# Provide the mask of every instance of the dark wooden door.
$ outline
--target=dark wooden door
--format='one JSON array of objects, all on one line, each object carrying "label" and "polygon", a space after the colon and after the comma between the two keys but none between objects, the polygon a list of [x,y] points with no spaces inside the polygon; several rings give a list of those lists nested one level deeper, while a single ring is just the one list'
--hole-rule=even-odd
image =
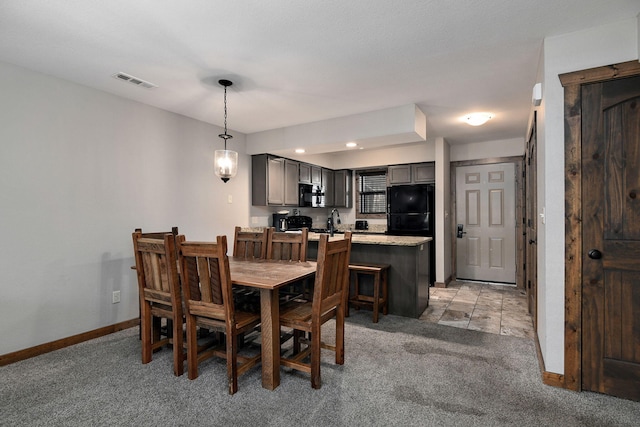
[{"label": "dark wooden door", "polygon": [[534,326],[537,326],[537,221],[538,219],[537,210],[537,137],[536,120],[534,116],[530,137],[527,143],[527,152],[525,166],[526,193],[525,194],[525,265],[525,286],[527,295],[528,307],[529,312],[532,316],[534,322]]},{"label": "dark wooden door", "polygon": [[583,252],[582,363],[582,388],[640,401],[640,76],[600,83],[582,85],[582,142]]}]

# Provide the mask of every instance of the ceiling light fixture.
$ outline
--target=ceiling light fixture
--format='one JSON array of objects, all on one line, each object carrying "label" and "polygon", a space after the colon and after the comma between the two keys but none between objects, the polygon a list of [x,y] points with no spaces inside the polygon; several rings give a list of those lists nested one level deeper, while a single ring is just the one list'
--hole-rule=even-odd
[{"label": "ceiling light fixture", "polygon": [[356,147],[357,145],[357,143],[355,142],[350,142],[346,143],[346,146],[350,148]]},{"label": "ceiling light fixture", "polygon": [[227,133],[227,88],[233,84],[231,81],[222,79],[217,82],[224,87],[224,133],[217,135],[224,140],[224,150],[215,150],[214,166],[215,174],[222,179],[225,183],[231,178],[235,176],[237,172],[238,162],[238,153],[227,149],[227,140],[231,139],[233,136]]},{"label": "ceiling light fixture", "polygon": [[472,126],[479,126],[485,124],[489,120],[493,118],[493,114],[486,112],[476,112],[478,113],[473,113],[466,115],[463,119],[466,123]]},{"label": "ceiling light fixture", "polygon": [[305,153],[305,149],[301,148],[297,148],[299,149],[295,149],[295,151],[296,153],[301,154]]}]

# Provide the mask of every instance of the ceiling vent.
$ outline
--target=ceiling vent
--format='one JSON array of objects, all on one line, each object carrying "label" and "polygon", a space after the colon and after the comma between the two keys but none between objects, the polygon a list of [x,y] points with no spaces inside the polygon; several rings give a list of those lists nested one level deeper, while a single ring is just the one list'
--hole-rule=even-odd
[{"label": "ceiling vent", "polygon": [[152,83],[133,76],[122,72],[111,75],[116,79],[130,83],[137,86],[143,87],[147,89],[152,89],[158,87],[158,86]]}]

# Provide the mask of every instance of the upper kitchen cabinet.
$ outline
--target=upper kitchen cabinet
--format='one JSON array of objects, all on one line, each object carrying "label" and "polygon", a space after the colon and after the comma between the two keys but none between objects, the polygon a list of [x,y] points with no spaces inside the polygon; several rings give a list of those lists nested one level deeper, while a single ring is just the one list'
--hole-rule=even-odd
[{"label": "upper kitchen cabinet", "polygon": [[390,186],[394,185],[413,184],[431,183],[435,182],[435,166],[434,162],[425,162],[427,163],[422,163],[398,165],[388,166],[388,185]]},{"label": "upper kitchen cabinet", "polygon": [[298,201],[299,163],[291,160],[278,157],[263,154],[252,156],[252,205],[257,206],[298,206]]},{"label": "upper kitchen cabinet", "polygon": [[322,180],[321,167],[313,165],[311,165],[311,184],[316,185],[322,185]]},{"label": "upper kitchen cabinet", "polygon": [[413,183],[435,183],[435,162],[429,162],[427,163],[411,164],[412,170]]},{"label": "upper kitchen cabinet", "polygon": [[352,195],[351,186],[352,182],[350,170],[338,170],[334,172],[334,206],[339,207],[350,208]]},{"label": "upper kitchen cabinet", "polygon": [[300,163],[299,168],[299,181],[300,183],[316,185],[321,185],[322,182],[321,167],[305,163]]},{"label": "upper kitchen cabinet", "polygon": [[404,165],[396,165],[388,167],[388,185],[411,184],[411,165],[408,164]]},{"label": "upper kitchen cabinet", "polygon": [[322,168],[321,175],[322,173],[322,186],[324,187],[325,201],[325,206],[330,207],[334,206],[335,199],[334,192],[334,171],[332,170]]}]

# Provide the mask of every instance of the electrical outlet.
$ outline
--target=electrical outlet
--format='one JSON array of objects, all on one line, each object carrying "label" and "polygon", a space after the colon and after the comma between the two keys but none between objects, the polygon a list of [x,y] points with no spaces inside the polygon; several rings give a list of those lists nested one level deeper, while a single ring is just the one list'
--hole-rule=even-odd
[{"label": "electrical outlet", "polygon": [[114,304],[119,303],[121,299],[120,293],[119,289],[118,291],[113,291],[112,296],[112,303]]},{"label": "electrical outlet", "polygon": [[228,196],[228,204],[232,204],[233,200],[232,196],[230,193]]}]

